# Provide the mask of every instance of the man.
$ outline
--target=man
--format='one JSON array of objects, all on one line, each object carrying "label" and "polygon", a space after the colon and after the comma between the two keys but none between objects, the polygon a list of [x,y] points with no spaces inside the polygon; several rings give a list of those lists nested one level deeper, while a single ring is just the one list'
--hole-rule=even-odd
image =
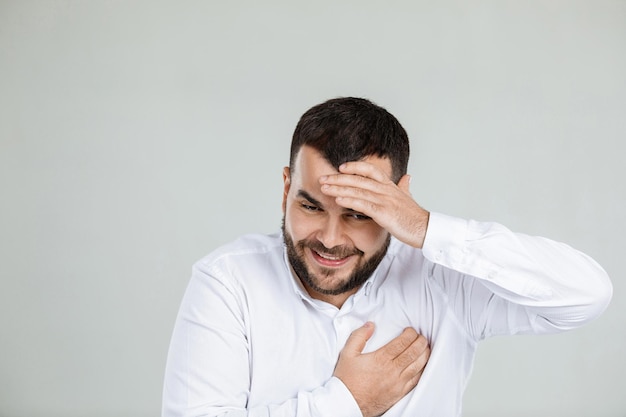
[{"label": "man", "polygon": [[464,220],[426,211],[410,197],[408,169],[409,145],[405,130],[389,112],[365,99],[340,97],[315,106],[303,115],[294,132],[289,167],[284,169],[283,235],[249,235],[219,249],[196,264],[175,325],[166,369],[163,416],[335,416],[458,416],[478,341],[489,336],[523,333],[549,333],[575,328],[602,314],[611,297],[612,287],[604,271],[589,257],[559,242],[513,233],[499,224]]}]

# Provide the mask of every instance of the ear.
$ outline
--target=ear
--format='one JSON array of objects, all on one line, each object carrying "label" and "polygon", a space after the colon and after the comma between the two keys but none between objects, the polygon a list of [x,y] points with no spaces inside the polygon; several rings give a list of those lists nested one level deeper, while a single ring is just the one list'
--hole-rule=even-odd
[{"label": "ear", "polygon": [[284,185],[283,194],[282,206],[283,214],[285,214],[286,210],[286,208],[287,196],[290,189],[291,181],[290,171],[289,167],[284,167],[283,170],[283,181]]}]

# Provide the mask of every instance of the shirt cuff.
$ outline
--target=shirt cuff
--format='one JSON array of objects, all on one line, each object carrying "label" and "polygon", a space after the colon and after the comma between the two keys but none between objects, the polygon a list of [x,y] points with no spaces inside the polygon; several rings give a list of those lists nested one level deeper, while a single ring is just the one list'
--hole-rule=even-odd
[{"label": "shirt cuff", "polygon": [[468,222],[467,220],[446,215],[440,213],[430,212],[429,221],[427,231],[422,249],[423,255],[430,261],[447,266],[464,263],[464,258],[468,255],[465,246],[468,230]]},{"label": "shirt cuff", "polygon": [[316,407],[320,416],[347,417],[363,417],[358,405],[351,393],[342,381],[336,377],[332,377],[324,386],[323,388],[319,389],[314,392]]}]

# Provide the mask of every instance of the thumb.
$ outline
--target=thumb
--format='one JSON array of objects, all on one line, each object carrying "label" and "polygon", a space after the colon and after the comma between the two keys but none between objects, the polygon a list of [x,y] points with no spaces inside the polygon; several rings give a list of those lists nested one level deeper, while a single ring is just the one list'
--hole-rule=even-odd
[{"label": "thumb", "polygon": [[398,183],[398,187],[405,193],[411,195],[410,190],[411,176],[407,174],[400,179]]},{"label": "thumb", "polygon": [[361,327],[353,331],[349,337],[343,349],[342,353],[347,353],[353,355],[360,355],[364,348],[367,342],[373,334],[375,328],[374,323],[368,321]]}]

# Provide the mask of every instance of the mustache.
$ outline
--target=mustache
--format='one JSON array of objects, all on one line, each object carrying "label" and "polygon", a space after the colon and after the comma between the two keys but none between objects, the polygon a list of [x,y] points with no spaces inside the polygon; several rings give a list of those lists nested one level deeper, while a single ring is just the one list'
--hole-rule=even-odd
[{"label": "mustache", "polygon": [[297,243],[301,249],[308,248],[316,252],[336,257],[343,258],[354,255],[363,256],[364,252],[355,247],[337,246],[330,248],[325,247],[322,243],[317,240],[303,240]]}]

